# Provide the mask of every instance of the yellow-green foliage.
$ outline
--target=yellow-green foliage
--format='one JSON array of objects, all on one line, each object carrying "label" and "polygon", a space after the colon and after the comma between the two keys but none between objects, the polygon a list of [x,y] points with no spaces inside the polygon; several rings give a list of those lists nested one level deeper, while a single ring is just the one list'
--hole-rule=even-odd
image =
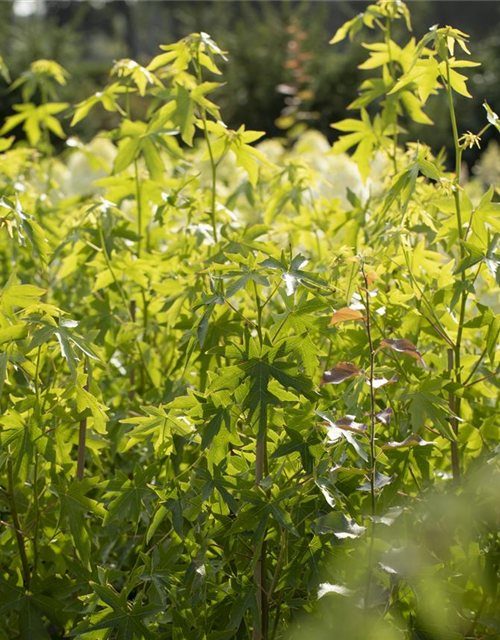
[{"label": "yellow-green foliage", "polygon": [[[381,0],[338,30],[333,44],[369,28],[381,37],[367,45],[366,76],[349,117],[332,125],[338,135],[332,147],[318,132],[306,131],[294,142],[265,139],[262,131],[228,130],[217,103],[218,63],[225,55],[206,33],[188,35],[143,66],[129,59],[116,62],[103,89],[74,107],[57,101],[57,92],[68,74],[51,60],[36,63],[12,85],[22,100],[0,129],[0,241],[2,288],[0,295],[0,493],[1,499],[0,638],[36,640],[77,636],[85,640],[279,638],[303,637],[368,639],[498,637],[499,505],[498,338],[500,331],[499,263],[500,205],[496,186],[463,188],[462,160],[489,127],[498,129],[498,117],[487,104],[483,131],[470,133],[455,117],[455,101],[469,97],[466,73],[470,63],[466,34],[449,27],[434,27],[419,41],[410,34],[395,42],[393,22],[412,28],[404,3]],[[447,159],[432,146],[432,123],[425,109],[437,92],[446,92],[455,157]],[[108,110],[117,126],[85,144],[70,129],[96,109]],[[408,118],[423,125],[419,141],[409,141],[404,128]],[[0,74],[11,80],[0,57]]]}]

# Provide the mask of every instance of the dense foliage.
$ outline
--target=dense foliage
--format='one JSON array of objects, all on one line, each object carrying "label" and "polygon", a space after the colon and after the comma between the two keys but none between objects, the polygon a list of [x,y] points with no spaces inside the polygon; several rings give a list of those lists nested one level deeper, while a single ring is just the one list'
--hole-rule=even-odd
[{"label": "dense foliage", "polygon": [[[404,3],[381,0],[338,30],[332,45],[367,28],[379,36],[361,67],[367,74],[349,117],[333,125],[339,136],[332,149],[319,133],[307,131],[294,143],[262,139],[263,132],[227,129],[212,94],[218,90],[219,62],[226,55],[206,33],[193,34],[163,50],[146,68],[127,58],[114,63],[107,86],[73,108],[56,97],[68,74],[55,61],[39,60],[11,85],[21,100],[0,131],[0,162],[2,289],[0,296],[0,483],[1,511],[0,638],[185,639],[332,637],[362,639],[499,637],[500,619],[497,606],[500,553],[498,382],[500,204],[495,186],[463,185],[462,158],[487,130],[500,130],[499,118],[486,103],[484,130],[465,133],[455,114],[455,100],[469,98],[465,72],[471,66],[466,35],[450,27],[433,27],[421,40],[392,38],[395,21],[412,28]],[[427,106],[439,91],[445,93],[455,157],[448,159],[422,140],[433,140]],[[66,134],[70,126],[92,116],[95,108],[118,114],[121,125],[86,144]],[[401,143],[408,120],[427,126],[418,142]],[[54,139],[67,139],[63,153],[54,153]],[[8,70],[0,60],[0,73],[10,82]]]}]

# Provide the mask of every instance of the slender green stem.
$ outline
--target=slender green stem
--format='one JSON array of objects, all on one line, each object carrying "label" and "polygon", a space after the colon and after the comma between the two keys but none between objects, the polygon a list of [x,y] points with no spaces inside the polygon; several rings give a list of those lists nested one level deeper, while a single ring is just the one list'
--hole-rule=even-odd
[{"label": "slender green stem", "polygon": [[[113,279],[114,283],[117,288],[125,309],[126,309],[129,315],[131,322],[134,322],[134,316],[133,316],[128,302],[123,289],[115,274],[106,246],[102,228],[102,224],[98,224],[100,238],[103,252],[107,266]],[[137,338],[136,338],[135,342],[140,358],[142,366],[142,369],[146,374],[154,387],[154,383],[149,372],[140,344]]]},{"label": "slender green stem", "polygon": [[217,167],[215,163],[207,125],[206,113],[203,113],[204,134],[210,159],[211,169],[211,178],[212,182],[211,195],[211,208],[210,206],[211,221],[213,230],[214,242],[218,244],[218,236],[216,224],[216,199],[217,177]]},{"label": "slender green stem", "polygon": [[[265,539],[256,547],[255,552],[258,557],[254,570],[254,579],[257,589],[257,610],[254,618],[253,633],[253,640],[267,640],[268,618],[268,603],[266,587],[266,544]],[[256,447],[255,486],[259,487],[264,475],[264,463],[266,456],[267,432],[259,427],[259,432],[257,436]]]},{"label": "slender green stem", "polygon": [[[136,381],[135,374],[135,368],[132,366],[130,369],[129,375],[130,387],[128,396],[131,401],[134,398],[135,394]],[[129,312],[133,323],[137,322],[136,321],[136,303],[135,299],[131,299],[129,306]]]},{"label": "slender green stem", "polygon": [[[130,316],[130,311],[125,294],[122,287],[117,278],[112,265],[107,249],[103,231],[102,226],[102,221],[99,221],[98,225],[100,238],[104,257],[108,268],[113,279],[114,283],[117,288],[125,308],[129,311]],[[132,316],[131,318],[132,322],[133,320]]]},{"label": "slender green stem", "polygon": [[253,280],[254,287],[255,299],[257,311],[257,330],[259,338],[260,348],[263,344],[262,323],[262,308],[260,302],[259,294],[258,293],[257,284]]},{"label": "slender green stem", "polygon": [[141,256],[142,241],[143,221],[143,211],[142,207],[141,186],[140,178],[139,174],[137,158],[134,158],[134,179],[136,195],[137,217],[137,231],[138,235],[137,246],[137,257],[140,258]]},{"label": "slender green stem", "polygon": [[[453,192],[460,249],[460,258],[462,261],[466,253],[463,243],[464,235],[462,225],[462,217],[460,197],[461,168],[463,148],[460,143],[452,90],[449,58],[446,57],[446,88],[451,125],[455,151],[455,175],[453,187]],[[465,321],[465,315],[469,290],[466,278],[465,270],[462,270],[460,285],[461,285],[460,308],[457,335],[453,352],[449,351],[448,356],[448,367],[454,370],[454,377],[457,385],[461,387],[461,356],[463,332]],[[461,400],[453,390],[449,396],[450,408],[454,414],[452,421],[452,427],[456,437],[458,435],[458,423],[460,418]],[[461,480],[460,471],[460,460],[457,442],[452,442],[451,448],[453,476],[455,484],[460,484]]]},{"label": "slender green stem", "polygon": [[[456,485],[460,484],[461,479],[459,451],[457,440],[451,442],[450,446],[451,448],[451,459],[453,478]],[[456,396],[454,392],[450,390],[449,395],[449,403],[450,409],[454,415],[457,409],[456,404]],[[448,351],[448,369],[451,373],[454,369],[454,349],[450,348]],[[457,433],[455,424],[452,425],[456,437]]]},{"label": "slender green stem", "polygon": [[[36,573],[38,564],[38,539],[40,515],[38,492],[39,455],[38,449],[35,449],[34,456],[33,485],[33,504],[35,515],[35,520],[32,540],[33,552],[33,569]],[[35,401],[34,420],[41,424],[40,395],[40,383],[39,379],[41,351],[41,344],[37,351],[35,375]]]},{"label": "slender green stem", "polygon": [[[87,416],[81,419],[79,426],[79,436],[77,456],[77,471],[76,476],[79,481],[82,481],[84,478],[85,464],[86,448],[87,426]],[[84,390],[87,391],[89,390],[88,379],[84,386]],[[85,368],[86,374],[88,368],[86,363]]]},{"label": "slender green stem", "polygon": [[[143,221],[142,189],[138,166],[137,156],[134,160],[134,178],[137,213],[137,232],[138,236],[136,252],[137,257],[141,258],[142,243]],[[141,287],[141,295],[143,303],[143,321],[144,331],[147,332],[148,316],[148,305],[145,292],[143,287]],[[131,79],[129,79],[126,86],[127,90],[125,96],[126,113],[127,119],[131,121],[131,110],[130,97]],[[146,233],[146,248],[149,252],[149,230]]]},{"label": "slender green stem", "polygon": [[465,380],[464,381],[464,387],[466,387],[474,375],[484,359],[487,353],[488,349],[488,345],[486,344],[478,359],[472,368],[469,374]]},{"label": "slender green stem", "polygon": [[370,445],[370,486],[371,514],[372,518],[367,580],[364,605],[366,610],[369,605],[373,565],[373,553],[375,534],[375,526],[374,517],[376,513],[376,497],[375,488],[376,466],[376,450],[375,446],[376,436],[376,420],[375,416],[376,410],[374,381],[375,353],[372,334],[371,315],[369,288],[369,284],[364,265],[361,266],[365,289],[366,328],[369,348],[370,362],[369,376],[370,394],[370,431],[369,435]]},{"label": "slender green stem", "polygon": [[[201,119],[203,123],[203,130],[208,152],[211,168],[211,201],[210,212],[213,231],[214,242],[218,244],[218,235],[216,225],[216,205],[217,183],[217,164],[215,161],[207,124],[207,115],[205,107],[200,107]],[[199,59],[199,50],[196,65],[196,71],[199,84],[202,84],[202,78],[201,65]]]},{"label": "slender green stem", "polygon": [[79,427],[79,440],[78,444],[77,465],[77,479],[81,482],[84,478],[86,445],[87,419],[85,416],[80,422]]},{"label": "slender green stem", "polygon": [[40,406],[40,388],[39,379],[40,365],[41,349],[41,345],[38,347],[36,360],[35,379],[34,383],[35,385],[35,394],[36,398],[35,413],[39,412]]},{"label": "slender green stem", "polygon": [[22,568],[23,580],[25,588],[29,590],[31,576],[24,539],[20,523],[15,495],[12,461],[9,459],[7,463],[8,487],[10,505],[11,509],[11,513],[15,530],[16,539],[21,560]]},{"label": "slender green stem", "polygon": [[278,327],[273,337],[272,338],[272,342],[276,342],[275,341],[283,328],[286,322],[290,315],[290,312],[287,312],[285,316]]},{"label": "slender green stem", "polygon": [[259,331],[259,328],[257,324],[248,318],[240,311],[226,298],[224,298],[226,304],[237,314],[245,321],[248,325],[253,327]]},{"label": "slender green stem", "polygon": [[454,347],[454,343],[447,334],[445,329],[436,314],[434,308],[417,281],[413,273],[409,257],[403,242],[401,242],[401,246],[405,260],[411,284],[416,288],[422,300],[425,304],[434,321],[433,323],[427,318],[426,318],[434,329],[450,346]]},{"label": "slender green stem", "polygon": [[[141,258],[143,226],[143,214],[142,191],[141,182],[139,174],[137,158],[134,161],[134,178],[136,194],[137,218],[137,229],[138,233],[137,248],[137,258]],[[144,332],[147,332],[148,316],[148,303],[144,287],[141,286],[141,294],[143,305],[143,322]],[[146,235],[146,250],[149,250],[149,233],[147,230]]]},{"label": "slender green stem", "polygon": [[[254,619],[253,632],[253,640],[267,640],[269,629],[269,602],[268,593],[266,585],[267,561],[267,555],[266,534],[265,532],[260,546],[256,547],[255,552],[258,556],[254,571],[254,579],[257,589],[257,611]],[[264,477],[268,474],[267,461],[267,415],[264,426],[259,421],[256,443],[255,482],[256,488],[259,488]],[[255,293],[258,312],[258,318],[257,331],[262,346],[262,317],[257,288],[255,286]]]},{"label": "slender green stem", "polygon": [[[52,178],[53,168],[53,152],[50,137],[50,132],[46,125],[43,125],[43,140],[46,146],[46,155],[48,163],[46,183],[46,190],[49,194]],[[46,87],[42,85],[40,88],[41,104],[44,105],[49,102],[49,97],[47,93]]]},{"label": "slender green stem", "polygon": [[280,279],[275,286],[270,294],[261,306],[261,311],[263,310],[272,299],[273,298],[281,283],[281,279]]},{"label": "slender green stem", "polygon": [[[392,21],[390,17],[388,17],[386,22],[385,33],[385,39],[388,51],[389,59],[389,63],[388,67],[390,76],[392,81],[395,82],[394,63],[392,55],[391,38],[391,31]],[[393,127],[394,125],[393,138],[393,151],[392,155],[393,167],[396,175],[398,172],[397,154],[398,142],[398,137],[397,114],[398,113],[394,112],[394,120]]]}]

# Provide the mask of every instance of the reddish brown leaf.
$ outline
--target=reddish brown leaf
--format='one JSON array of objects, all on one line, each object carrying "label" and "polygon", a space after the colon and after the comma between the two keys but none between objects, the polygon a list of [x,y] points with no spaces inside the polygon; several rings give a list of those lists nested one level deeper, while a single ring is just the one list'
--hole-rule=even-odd
[{"label": "reddish brown leaf", "polygon": [[338,384],[350,378],[361,375],[361,370],[354,364],[347,362],[341,362],[324,373],[320,385],[329,384]]},{"label": "reddish brown leaf", "polygon": [[332,326],[345,321],[364,320],[365,318],[361,311],[347,307],[335,311],[328,326]]},{"label": "reddish brown leaf", "polygon": [[420,353],[414,344],[410,340],[406,339],[383,339],[380,344],[380,348],[388,347],[398,352],[404,353],[418,360],[422,361],[422,357]]}]

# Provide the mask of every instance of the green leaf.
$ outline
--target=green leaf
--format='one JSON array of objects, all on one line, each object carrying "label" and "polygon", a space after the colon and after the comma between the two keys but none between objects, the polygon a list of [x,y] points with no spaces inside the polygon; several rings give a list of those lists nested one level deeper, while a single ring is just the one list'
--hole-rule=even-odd
[{"label": "green leaf", "polygon": [[3,388],[5,383],[7,371],[8,357],[7,352],[3,352],[0,356],[0,399],[3,392]]},{"label": "green leaf", "polygon": [[178,86],[175,99],[176,103],[176,108],[173,117],[174,123],[179,127],[183,141],[190,146],[192,146],[195,129],[195,124],[194,105],[188,90],[181,86]]},{"label": "green leaf", "polygon": [[56,490],[61,502],[61,513],[63,517],[67,518],[72,539],[80,558],[84,565],[89,566],[91,551],[91,530],[87,516],[92,514],[100,518],[105,518],[106,512],[100,503],[93,499],[89,498],[86,494],[95,488],[96,483],[96,479],[85,479],[82,481],[76,480],[66,487],[65,484],[60,484]]},{"label": "green leaf", "polygon": [[16,340],[20,340],[26,337],[28,333],[28,328],[27,324],[20,324],[0,329],[0,345],[11,342]]},{"label": "green leaf", "polygon": [[153,465],[147,469],[141,470],[136,467],[133,480],[119,480],[111,481],[107,486],[108,492],[112,495],[117,495],[111,501],[108,506],[104,521],[105,525],[118,518],[121,520],[128,517],[137,522],[140,516],[141,509],[143,508],[143,500],[153,492],[148,486],[148,483],[156,471],[156,467]]},{"label": "green leaf", "polygon": [[165,518],[169,512],[166,506],[161,505],[155,513],[153,518],[151,521],[147,531],[146,540],[148,545],[161,523]]},{"label": "green leaf", "polygon": [[92,415],[94,429],[101,434],[106,434],[106,424],[108,419],[106,413],[106,409],[97,399],[94,395],[88,392],[85,388],[76,385],[75,390],[78,411],[82,412],[89,408]]},{"label": "green leaf", "polygon": [[159,152],[156,146],[149,138],[145,138],[141,144],[141,149],[149,172],[153,180],[161,181],[165,170],[163,161]]},{"label": "green leaf", "polygon": [[418,434],[422,430],[427,419],[431,422],[431,426],[435,428],[446,438],[451,440],[455,440],[455,436],[451,427],[449,420],[452,414],[445,400],[433,394],[426,391],[416,391],[416,392],[408,394],[410,399],[410,407],[411,423],[414,433]]},{"label": "green leaf", "polygon": [[141,143],[141,139],[137,137],[126,139],[120,143],[117,155],[116,155],[113,169],[114,173],[120,173],[129,167],[137,157]]},{"label": "green leaf", "polygon": [[24,600],[20,613],[20,638],[23,640],[32,640],[35,638],[41,640],[50,640],[51,638],[47,630],[43,621],[41,612],[33,600],[29,597]]}]

